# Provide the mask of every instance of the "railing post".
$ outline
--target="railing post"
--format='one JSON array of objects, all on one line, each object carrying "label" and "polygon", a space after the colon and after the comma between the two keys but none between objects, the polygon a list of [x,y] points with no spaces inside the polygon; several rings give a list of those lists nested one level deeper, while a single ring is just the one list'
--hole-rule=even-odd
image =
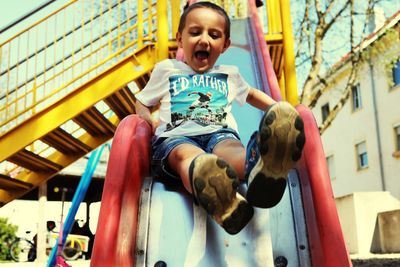
[{"label": "railing post", "polygon": [[180,15],[180,0],[171,0],[171,10],[172,28],[172,38],[175,38],[176,33],[178,30]]},{"label": "railing post", "polygon": [[169,36],[168,23],[167,0],[158,0],[157,3],[157,61],[159,61],[168,58],[168,34]]},{"label": "railing post", "polygon": [[144,30],[143,23],[144,25],[143,16],[143,0],[138,0],[137,3],[137,11],[138,17],[137,21],[138,29],[138,46],[139,48],[143,46],[143,34]]},{"label": "railing post", "polygon": [[267,16],[266,16],[268,20],[267,22],[268,24],[268,34],[272,34],[281,32],[280,23],[281,20],[279,12],[279,4],[274,0],[270,0],[268,1],[267,2]]},{"label": "railing post", "polygon": [[286,96],[286,100],[293,105],[297,105],[299,103],[298,96],[297,84],[296,79],[296,74],[294,54],[294,44],[290,12],[290,0],[280,0],[281,19],[282,23],[283,44],[284,66]]}]

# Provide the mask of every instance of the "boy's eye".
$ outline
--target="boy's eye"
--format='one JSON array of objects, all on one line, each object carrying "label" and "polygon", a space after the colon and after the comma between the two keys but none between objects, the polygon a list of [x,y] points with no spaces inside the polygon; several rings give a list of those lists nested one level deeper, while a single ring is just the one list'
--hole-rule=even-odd
[{"label": "boy's eye", "polygon": [[214,39],[217,39],[222,37],[222,34],[219,32],[213,32],[209,33],[210,37]]},{"label": "boy's eye", "polygon": [[199,32],[197,31],[192,31],[188,33],[192,36],[196,36],[199,35]]}]

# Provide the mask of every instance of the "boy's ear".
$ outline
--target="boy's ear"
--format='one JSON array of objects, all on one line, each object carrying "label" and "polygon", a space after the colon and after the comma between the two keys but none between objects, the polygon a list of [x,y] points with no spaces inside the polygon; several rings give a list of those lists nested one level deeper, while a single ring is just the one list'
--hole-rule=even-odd
[{"label": "boy's ear", "polygon": [[176,35],[176,40],[178,44],[178,47],[181,48],[182,48],[182,34],[179,32],[177,32]]},{"label": "boy's ear", "polygon": [[228,49],[231,44],[231,42],[230,38],[229,38],[225,40],[224,47],[222,51],[222,53],[223,53]]}]

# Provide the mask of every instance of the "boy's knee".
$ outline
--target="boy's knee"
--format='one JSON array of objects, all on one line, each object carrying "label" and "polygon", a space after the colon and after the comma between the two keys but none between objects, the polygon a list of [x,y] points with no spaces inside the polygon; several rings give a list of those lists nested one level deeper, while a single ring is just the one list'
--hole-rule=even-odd
[{"label": "boy's knee", "polygon": [[183,144],[174,148],[170,153],[168,157],[168,161],[169,163],[173,162],[175,164],[173,165],[178,164],[184,162],[188,160],[191,160],[201,153],[204,153],[204,151],[197,147],[192,145],[187,144]]}]

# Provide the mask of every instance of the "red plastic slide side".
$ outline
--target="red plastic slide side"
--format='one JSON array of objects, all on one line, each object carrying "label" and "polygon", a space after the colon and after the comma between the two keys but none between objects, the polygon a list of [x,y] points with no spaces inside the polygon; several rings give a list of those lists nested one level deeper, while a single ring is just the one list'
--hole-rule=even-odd
[{"label": "red plastic slide side", "polygon": [[[297,108],[304,122],[306,141],[302,158],[298,164],[297,168],[302,189],[302,195],[310,249],[311,258],[313,266],[330,267],[347,267],[352,265],[345,243],[338,216],[323,148],[319,131],[312,113],[309,109],[302,105],[298,105]],[[281,98],[278,82],[272,64],[267,46],[265,42],[262,26],[258,17],[257,9],[253,0],[248,0],[249,4],[251,24],[254,29],[254,41],[257,45],[263,59],[263,64],[259,69],[264,69],[267,77],[269,90],[273,99],[280,102]]]},{"label": "red plastic slide side", "polygon": [[273,67],[268,48],[264,38],[263,28],[259,19],[258,14],[257,8],[254,0],[248,0],[249,11],[250,15],[250,21],[253,28],[254,42],[256,43],[259,54],[262,59],[262,63],[259,67],[260,69],[265,71],[266,76],[269,90],[270,91],[270,95],[274,100],[279,101],[282,99],[277,78]]},{"label": "red plastic slide side", "polygon": [[303,119],[306,139],[302,158],[298,164],[298,169],[302,189],[303,203],[307,227],[309,244],[313,266],[330,267],[347,267],[352,265],[345,243],[342,230],[340,224],[330,180],[328,169],[319,131],[312,112],[306,107],[299,104],[296,108]]},{"label": "red plastic slide side", "polygon": [[150,142],[151,136],[151,130],[149,124],[135,115],[129,115],[121,121],[116,131],[113,141],[107,169],[100,210],[92,257],[90,266],[96,267],[103,266],[108,266],[129,267],[134,266],[134,254],[136,239],[140,194],[143,178],[149,175]]}]

